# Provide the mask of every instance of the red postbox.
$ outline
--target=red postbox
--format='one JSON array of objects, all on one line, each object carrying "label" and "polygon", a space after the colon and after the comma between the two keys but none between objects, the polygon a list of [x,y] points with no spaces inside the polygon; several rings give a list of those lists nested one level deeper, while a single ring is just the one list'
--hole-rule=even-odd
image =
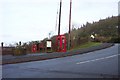
[{"label": "red postbox", "polygon": [[66,52],[66,39],[65,35],[58,35],[56,38],[56,44],[58,53],[59,52]]},{"label": "red postbox", "polygon": [[32,46],[32,52],[35,53],[37,52],[37,46],[38,45],[34,44]]}]

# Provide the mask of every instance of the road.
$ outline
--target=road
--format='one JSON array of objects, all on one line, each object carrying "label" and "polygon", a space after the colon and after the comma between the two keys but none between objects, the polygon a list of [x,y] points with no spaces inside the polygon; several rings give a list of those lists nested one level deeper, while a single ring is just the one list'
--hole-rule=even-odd
[{"label": "road", "polygon": [[61,58],[57,58],[48,60],[38,61],[28,62],[24,63],[12,64],[3,65],[2,68],[2,77],[5,78],[113,78],[118,77],[118,65],[119,67],[118,60],[118,56],[120,56],[118,53],[118,47],[120,44],[115,44],[115,45],[109,48],[104,49],[87,53],[78,55],[70,56]]}]

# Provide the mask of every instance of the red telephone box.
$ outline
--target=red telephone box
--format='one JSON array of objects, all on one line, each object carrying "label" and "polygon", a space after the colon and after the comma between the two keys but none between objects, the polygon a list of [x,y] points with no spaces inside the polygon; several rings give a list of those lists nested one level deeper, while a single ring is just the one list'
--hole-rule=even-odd
[{"label": "red telephone box", "polygon": [[66,39],[65,35],[58,35],[56,38],[56,44],[58,53],[59,52],[66,52]]},{"label": "red telephone box", "polygon": [[32,46],[32,52],[35,53],[37,52],[37,46],[38,45],[34,44]]}]

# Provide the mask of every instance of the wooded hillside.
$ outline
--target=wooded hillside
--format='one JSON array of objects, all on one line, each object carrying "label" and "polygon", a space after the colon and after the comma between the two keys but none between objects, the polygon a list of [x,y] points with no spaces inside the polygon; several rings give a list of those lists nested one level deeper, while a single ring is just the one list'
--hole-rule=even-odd
[{"label": "wooded hillside", "polygon": [[[71,31],[71,44],[72,42],[71,46],[74,47],[79,46],[81,44],[85,43],[89,41],[104,42],[113,42],[111,43],[115,42],[113,43],[118,42],[116,43],[120,42],[120,36],[118,34],[118,17],[116,16],[111,16],[113,17],[109,17],[105,19],[102,19],[97,22],[89,23],[88,21],[87,23],[82,25],[81,27],[80,25],[78,29],[74,28],[75,26],[76,25],[71,25],[74,26]],[[50,39],[52,39],[53,43],[55,43],[55,37],[57,36],[54,36]],[[93,35],[95,36],[95,38],[93,41],[90,36]],[[68,41],[68,33],[65,33],[67,39]]]}]

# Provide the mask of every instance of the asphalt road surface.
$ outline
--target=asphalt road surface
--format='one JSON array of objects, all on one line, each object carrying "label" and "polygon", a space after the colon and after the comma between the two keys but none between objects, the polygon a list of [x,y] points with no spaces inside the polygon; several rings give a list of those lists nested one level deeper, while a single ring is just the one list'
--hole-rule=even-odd
[{"label": "asphalt road surface", "polygon": [[119,74],[118,69],[119,63],[118,65],[119,59],[118,61],[118,56],[120,56],[118,53],[118,47],[120,44],[115,44],[115,45],[109,48],[104,49],[96,51],[91,52],[84,54],[77,55],[65,57],[52,59],[49,60],[37,61],[23,63],[11,64],[3,65],[2,68],[2,78],[116,78],[120,77],[117,75]]}]

